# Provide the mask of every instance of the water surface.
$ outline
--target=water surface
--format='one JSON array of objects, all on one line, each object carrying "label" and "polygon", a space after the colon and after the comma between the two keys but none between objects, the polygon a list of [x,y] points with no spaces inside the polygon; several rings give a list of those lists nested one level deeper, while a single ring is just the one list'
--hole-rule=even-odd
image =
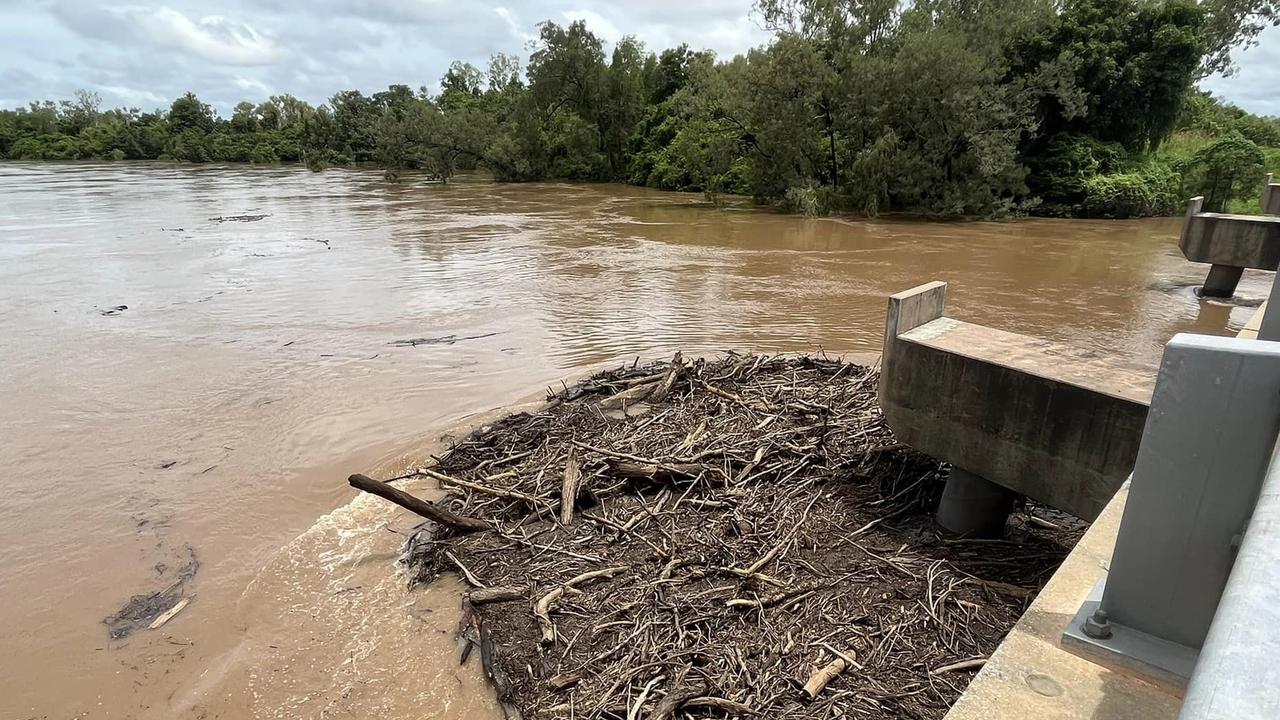
[{"label": "water surface", "polygon": [[[854,352],[879,350],[886,295],[935,278],[950,282],[949,315],[1083,346],[1150,368],[1176,331],[1234,334],[1269,288],[1265,274],[1246,274],[1242,304],[1202,303],[1191,291],[1207,269],[1184,261],[1175,246],[1180,220],[933,223],[907,220],[809,219],[760,211],[739,203],[717,207],[696,196],[609,185],[499,185],[468,177],[447,186],[387,185],[378,172],[144,164],[6,164],[0,166],[0,454],[7,468],[0,492],[0,717],[330,717],[484,717],[492,705],[449,653],[450,590],[408,597],[391,574],[395,546],[410,521],[373,501],[348,506],[347,473],[368,470],[442,425],[571,377],[602,362],[725,350]],[[101,621],[135,594],[163,588],[195,559],[192,604],[163,629],[111,641]]]}]

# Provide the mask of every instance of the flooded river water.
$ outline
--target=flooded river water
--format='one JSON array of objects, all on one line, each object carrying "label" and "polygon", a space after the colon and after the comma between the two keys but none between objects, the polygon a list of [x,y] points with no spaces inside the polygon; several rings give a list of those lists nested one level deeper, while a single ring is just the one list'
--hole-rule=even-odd
[{"label": "flooded river water", "polygon": [[[1234,334],[1269,288],[1265,274],[1246,274],[1240,305],[1200,302],[1191,291],[1207,269],[1184,261],[1175,246],[1180,220],[957,223],[808,219],[619,185],[499,185],[467,177],[447,186],[387,185],[378,172],[272,168],[0,163],[0,454],[6,470],[0,489],[0,718],[275,717],[488,718],[493,704],[472,668],[458,668],[452,637],[458,599],[448,585],[409,595],[394,572],[395,550],[413,520],[372,498],[356,500],[343,479],[354,471],[391,471],[433,431],[606,362],[728,349],[841,353],[879,350],[886,295],[935,278],[951,282],[949,315],[1085,346],[1154,368],[1163,343],[1179,330]],[[191,604],[164,627],[113,640],[103,622],[134,595],[160,590],[186,577]]]}]

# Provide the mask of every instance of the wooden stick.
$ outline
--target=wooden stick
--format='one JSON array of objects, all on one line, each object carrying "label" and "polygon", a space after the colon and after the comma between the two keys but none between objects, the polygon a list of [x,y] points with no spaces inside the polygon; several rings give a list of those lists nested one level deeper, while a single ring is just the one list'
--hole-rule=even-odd
[{"label": "wooden stick", "polygon": [[631,462],[611,459],[607,462],[615,474],[623,477],[637,479],[655,479],[662,474],[686,477],[695,477],[705,469],[701,465],[680,463],[672,464]]},{"label": "wooden stick", "polygon": [[662,674],[650,680],[643,688],[632,705],[631,705],[627,714],[627,720],[638,720],[640,711],[644,703],[655,686],[664,679]]},{"label": "wooden stick", "polygon": [[555,691],[561,691],[578,684],[586,675],[585,671],[581,670],[563,673],[555,675],[548,680],[548,685]]},{"label": "wooden stick", "polygon": [[648,398],[651,403],[655,403],[660,402],[665,399],[675,384],[678,378],[684,371],[681,352],[677,352],[673,358],[671,366],[661,384],[652,393]]},{"label": "wooden stick", "polygon": [[347,481],[352,487],[378,496],[439,524],[450,528],[460,534],[493,529],[489,523],[482,520],[457,515],[429,502],[418,498],[390,485],[373,479],[361,474],[352,474]]},{"label": "wooden stick", "polygon": [[189,604],[191,597],[185,597],[180,600],[172,607],[154,619],[147,628],[153,630],[160,628],[175,616]]},{"label": "wooden stick", "polygon": [[669,691],[648,716],[648,720],[667,720],[689,701],[695,698],[700,697],[708,690],[705,681],[697,684],[681,686]]},{"label": "wooden stick", "polygon": [[578,490],[582,479],[581,468],[577,459],[577,447],[570,446],[564,472],[561,490],[560,519],[562,525],[568,526],[572,524]]},{"label": "wooden stick", "polygon": [[542,643],[547,645],[555,643],[556,632],[554,624],[551,619],[549,613],[550,608],[566,591],[576,589],[575,585],[587,582],[595,579],[610,578],[628,569],[627,566],[618,566],[584,573],[573,578],[547,593],[534,604],[534,614],[542,630]]},{"label": "wooden stick", "polygon": [[523,588],[511,586],[502,586],[472,590],[466,597],[472,605],[480,605],[517,600],[524,598],[526,593]]},{"label": "wooden stick", "polygon": [[974,669],[978,669],[984,666],[988,658],[975,658],[942,666],[931,671],[930,674],[940,674],[948,672]]},{"label": "wooden stick", "polygon": [[693,698],[684,703],[684,707],[710,707],[724,712],[731,715],[752,715],[756,714],[754,709],[746,705],[723,698],[712,696],[705,696]]},{"label": "wooden stick", "polygon": [[832,680],[846,669],[847,663],[843,658],[837,658],[827,665],[813,673],[803,688],[809,699],[814,700]]},{"label": "wooden stick", "polygon": [[445,551],[446,556],[459,570],[468,583],[477,588],[484,588],[488,586],[475,575],[459,560],[450,551]]},{"label": "wooden stick", "polygon": [[599,406],[603,409],[615,409],[633,405],[646,399],[660,386],[656,381],[629,388],[599,401]]},{"label": "wooden stick", "polygon": [[448,483],[484,494],[492,496],[518,500],[533,506],[550,507],[550,503],[534,496],[522,492],[489,486],[453,477],[428,468],[420,468],[418,473],[428,476],[442,483]]}]

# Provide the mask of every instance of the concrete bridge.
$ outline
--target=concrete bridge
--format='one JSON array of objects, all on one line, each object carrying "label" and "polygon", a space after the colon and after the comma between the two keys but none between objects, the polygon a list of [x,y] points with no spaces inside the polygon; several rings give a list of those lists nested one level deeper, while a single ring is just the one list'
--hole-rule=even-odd
[{"label": "concrete bridge", "polygon": [[[1202,288],[1202,295],[1210,297],[1232,297],[1245,268],[1274,271],[1280,266],[1280,216],[1257,216],[1202,212],[1203,197],[1191,199],[1186,215],[1179,245],[1185,258],[1193,262],[1210,263],[1211,267]],[[1262,200],[1264,208],[1280,204],[1280,186],[1267,184]]]},{"label": "concrete bridge", "polygon": [[947,284],[935,281],[892,296],[888,303],[879,404],[899,440],[955,466],[937,518],[945,528],[962,535],[990,537],[1001,533],[1017,493],[1093,521],[1130,474],[1146,419],[1154,379],[1146,372],[1124,367],[1074,347],[944,317]]},{"label": "concrete bridge", "polygon": [[[955,466],[937,513],[943,528],[966,535],[999,535],[1013,500],[1019,493],[1095,522],[949,713],[948,720],[1000,720],[1017,718],[1197,720],[1280,717],[1280,341],[1280,312],[1250,321],[1264,341],[1184,335],[1171,340],[1156,378],[1071,347],[944,317],[947,285],[934,281],[889,298],[880,393],[885,415],[898,438]],[[1271,293],[1280,302],[1280,282]]]},{"label": "concrete bridge", "polygon": [[1260,201],[1263,214],[1276,215],[1280,215],[1280,184],[1274,182],[1274,174],[1267,174],[1264,185]]}]

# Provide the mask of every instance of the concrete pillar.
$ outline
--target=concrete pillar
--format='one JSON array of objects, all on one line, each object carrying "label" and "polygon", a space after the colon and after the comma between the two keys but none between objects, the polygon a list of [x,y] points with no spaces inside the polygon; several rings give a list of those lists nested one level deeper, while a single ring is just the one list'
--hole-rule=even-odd
[{"label": "concrete pillar", "polygon": [[1002,486],[959,468],[953,468],[945,487],[936,515],[938,523],[947,531],[969,538],[993,538],[1003,535],[1007,519],[1013,508],[1017,494]]},{"label": "concrete pillar", "polygon": [[1206,297],[1227,298],[1232,297],[1242,276],[1244,268],[1217,264],[1213,263],[1201,291],[1201,295]]}]

